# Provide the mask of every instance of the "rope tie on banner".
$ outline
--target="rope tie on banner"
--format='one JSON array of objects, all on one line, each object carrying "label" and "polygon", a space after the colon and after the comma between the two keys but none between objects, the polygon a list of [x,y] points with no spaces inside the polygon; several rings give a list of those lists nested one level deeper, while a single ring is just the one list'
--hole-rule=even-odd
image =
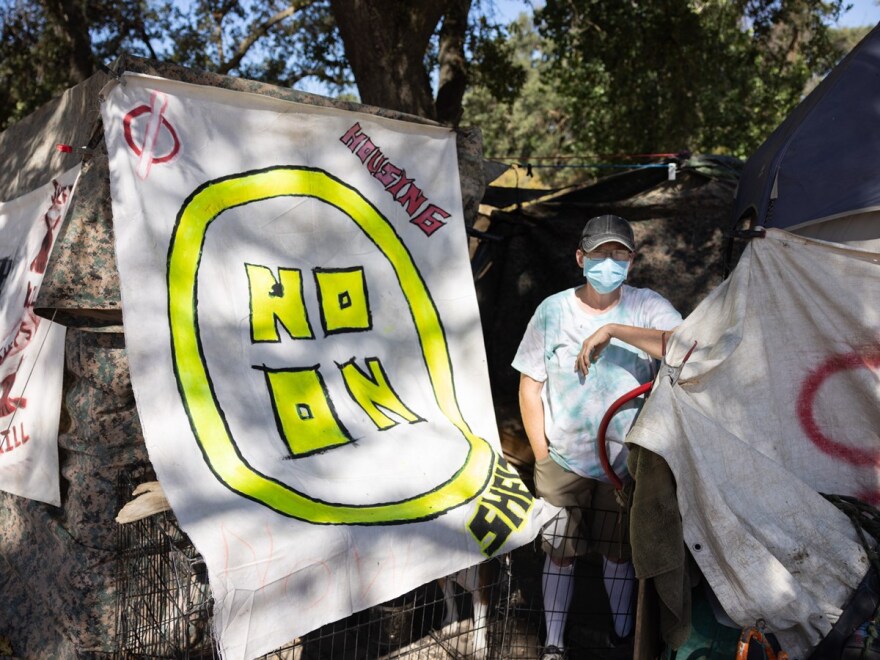
[{"label": "rope tie on banner", "polygon": [[56,146],[56,150],[61,153],[78,153],[82,154],[84,158],[90,156],[93,152],[93,148],[86,146],[78,146],[62,143],[58,143]]},{"label": "rope tie on banner", "polygon": [[97,66],[102,72],[115,79],[117,83],[124,86],[125,84],[124,76],[120,73],[102,63]]},{"label": "rope tie on banner", "polygon": [[103,139],[103,131],[100,122],[96,121],[93,126],[91,136],[87,144],[80,146],[76,146],[65,143],[60,143],[56,144],[56,150],[62,153],[81,153],[83,160],[87,160],[94,152]]}]

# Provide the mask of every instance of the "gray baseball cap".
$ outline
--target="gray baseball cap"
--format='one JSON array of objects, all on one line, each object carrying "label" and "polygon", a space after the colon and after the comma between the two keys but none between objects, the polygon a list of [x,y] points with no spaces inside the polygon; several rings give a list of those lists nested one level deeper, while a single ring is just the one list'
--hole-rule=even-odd
[{"label": "gray baseball cap", "polygon": [[624,245],[631,251],[635,251],[635,244],[633,231],[629,222],[623,218],[615,215],[607,214],[594,217],[588,220],[581,234],[581,249],[585,252],[591,251],[603,244],[610,242],[618,242]]}]

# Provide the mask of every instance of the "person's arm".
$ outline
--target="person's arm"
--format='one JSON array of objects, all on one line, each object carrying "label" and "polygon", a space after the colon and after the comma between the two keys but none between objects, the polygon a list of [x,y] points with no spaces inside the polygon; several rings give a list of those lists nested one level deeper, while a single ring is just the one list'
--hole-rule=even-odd
[{"label": "person's arm", "polygon": [[612,323],[604,325],[584,341],[576,360],[575,368],[584,375],[588,373],[590,364],[596,361],[601,353],[608,345],[612,339],[617,339],[647,353],[652,357],[658,359],[662,357],[664,343],[675,330],[663,330],[625,325]]},{"label": "person's arm", "polygon": [[544,424],[544,411],[541,396],[543,383],[521,373],[519,389],[519,401],[522,420],[525,431],[536,460],[537,461],[547,457],[549,453],[548,443],[545,435]]}]

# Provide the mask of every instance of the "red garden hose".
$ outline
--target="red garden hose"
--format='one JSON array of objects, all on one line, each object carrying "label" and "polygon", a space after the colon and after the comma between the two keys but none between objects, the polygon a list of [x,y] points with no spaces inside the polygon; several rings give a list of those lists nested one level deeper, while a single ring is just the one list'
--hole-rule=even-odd
[{"label": "red garden hose", "polygon": [[621,406],[627,402],[643,394],[650,392],[653,386],[653,381],[649,381],[624,394],[611,404],[602,419],[597,434],[597,439],[600,463],[607,477],[617,490],[623,490],[623,483],[613,469],[609,462],[605,438],[608,425],[613,417]]},{"label": "red garden hose", "polygon": [[[602,419],[597,434],[597,439],[600,462],[604,472],[617,491],[623,490],[623,483],[614,471],[609,462],[605,437],[608,425],[620,407],[629,401],[641,395],[650,392],[653,386],[653,380],[641,385],[620,397],[610,405]],[[685,355],[678,369],[679,371],[690,358],[697,345],[695,341]],[[663,343],[662,352],[664,359],[666,354],[665,334],[662,338]]]}]

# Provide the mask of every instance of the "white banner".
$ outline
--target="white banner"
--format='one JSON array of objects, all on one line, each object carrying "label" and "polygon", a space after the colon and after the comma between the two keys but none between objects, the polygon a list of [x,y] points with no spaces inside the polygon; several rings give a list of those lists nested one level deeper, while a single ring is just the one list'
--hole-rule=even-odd
[{"label": "white banner", "polygon": [[52,182],[21,197],[0,204],[0,490],[60,506],[60,483],[57,441],[62,392],[65,328],[34,314],[34,306],[54,243],[64,219],[80,169],[78,165]]},{"label": "white banner", "polygon": [[102,109],[110,158],[114,221],[131,378],[151,459],[178,519],[206,560],[215,601],[215,627],[226,658],[249,658],[263,654],[311,630],[531,540],[555,510],[534,499],[501,459],[462,215],[454,134],[449,130],[126,73],[124,83],[107,92]]}]

